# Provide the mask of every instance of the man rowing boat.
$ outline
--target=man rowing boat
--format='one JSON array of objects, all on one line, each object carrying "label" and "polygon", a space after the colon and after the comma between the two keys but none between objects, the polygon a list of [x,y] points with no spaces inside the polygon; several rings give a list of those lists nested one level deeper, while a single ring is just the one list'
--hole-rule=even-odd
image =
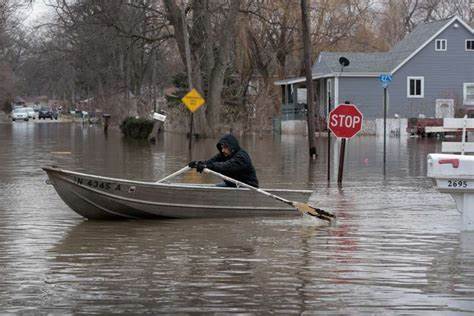
[{"label": "man rowing boat", "polygon": [[[192,161],[187,165],[192,168],[196,168],[197,172],[202,172],[206,168],[210,169],[227,176],[252,186],[258,187],[258,181],[255,169],[252,164],[251,159],[248,153],[240,147],[237,139],[232,134],[225,134],[219,141],[216,146],[219,152],[217,155],[208,160],[202,161]],[[224,183],[216,185],[219,186],[236,187],[234,183],[225,180]]]}]

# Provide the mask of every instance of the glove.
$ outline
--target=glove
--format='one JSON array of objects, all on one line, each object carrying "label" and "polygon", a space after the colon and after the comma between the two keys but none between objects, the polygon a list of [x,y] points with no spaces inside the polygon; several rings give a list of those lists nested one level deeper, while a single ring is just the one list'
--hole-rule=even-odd
[{"label": "glove", "polygon": [[188,163],[188,167],[193,168],[197,168],[198,164],[198,161],[192,161]]},{"label": "glove", "polygon": [[206,169],[207,167],[207,165],[203,162],[199,161],[201,162],[198,162],[196,168],[197,172],[202,173],[205,167]]}]

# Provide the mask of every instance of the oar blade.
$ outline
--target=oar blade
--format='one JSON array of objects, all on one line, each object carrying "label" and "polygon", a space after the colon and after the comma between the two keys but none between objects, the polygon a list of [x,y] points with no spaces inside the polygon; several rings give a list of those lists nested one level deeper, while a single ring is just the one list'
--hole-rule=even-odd
[{"label": "oar blade", "polygon": [[330,213],[320,209],[314,208],[305,203],[295,202],[293,204],[301,213],[310,215],[330,222],[335,216],[334,215]]}]

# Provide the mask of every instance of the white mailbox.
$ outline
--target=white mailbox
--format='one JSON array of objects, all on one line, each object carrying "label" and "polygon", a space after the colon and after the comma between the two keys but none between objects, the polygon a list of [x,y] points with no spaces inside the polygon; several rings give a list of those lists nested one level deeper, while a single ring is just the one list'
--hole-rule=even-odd
[{"label": "white mailbox", "polygon": [[428,154],[428,177],[432,177],[436,182],[437,189],[441,192],[451,194],[455,201],[458,209],[462,214],[462,231],[474,231],[474,156],[459,155],[451,154]]}]

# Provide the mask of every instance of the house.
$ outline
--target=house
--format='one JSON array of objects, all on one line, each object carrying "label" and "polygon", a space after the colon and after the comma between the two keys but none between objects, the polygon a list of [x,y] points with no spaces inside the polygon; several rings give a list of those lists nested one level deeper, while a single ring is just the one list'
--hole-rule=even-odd
[{"label": "house", "polygon": [[[375,133],[376,120],[383,117],[383,90],[379,77],[383,74],[391,74],[393,79],[388,88],[389,101],[388,118],[399,117],[403,119],[423,117],[452,117],[456,110],[470,106],[474,108],[474,30],[458,16],[448,19],[420,25],[416,28],[388,52],[367,53],[345,52],[341,53],[331,52],[321,52],[312,68],[312,74],[316,104],[323,104],[320,116],[324,119],[332,108],[346,101],[356,104],[364,115],[364,128],[366,133]],[[278,80],[274,83],[282,88],[282,132],[295,127],[295,122],[305,117],[305,111],[298,97],[306,82],[305,77]],[[341,67],[339,57],[346,57],[351,63],[346,67]]]}]

